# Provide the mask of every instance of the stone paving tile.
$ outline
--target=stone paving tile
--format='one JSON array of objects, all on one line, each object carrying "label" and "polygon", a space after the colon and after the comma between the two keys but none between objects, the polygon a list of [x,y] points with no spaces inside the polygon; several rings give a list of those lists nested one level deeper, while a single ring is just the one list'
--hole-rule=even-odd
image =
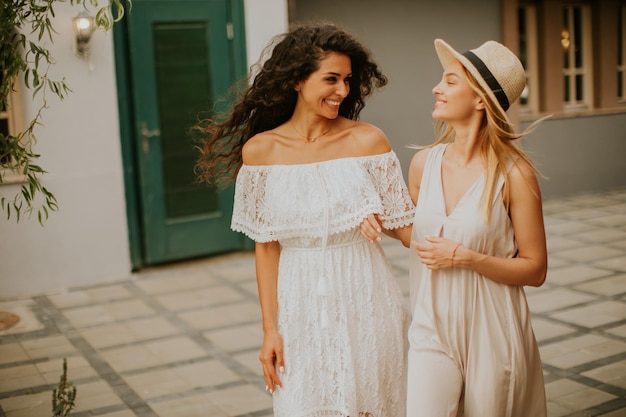
[{"label": "stone paving tile", "polygon": [[621,274],[594,280],[574,286],[575,290],[583,291],[598,295],[609,296],[622,294],[626,294],[626,274]]},{"label": "stone paving tile", "polygon": [[530,308],[533,313],[541,313],[548,312],[587,303],[596,299],[593,295],[590,295],[564,288],[556,288],[540,291],[536,291],[526,297]]},{"label": "stone paving tile", "polygon": [[[0,302],[0,311],[6,311],[11,312],[19,317],[20,320],[17,324],[10,328],[0,332],[0,338],[3,335],[17,334],[26,331],[44,330],[45,326],[37,317],[33,311],[37,304],[32,299],[20,299],[6,302]],[[3,361],[2,348],[0,344],[0,365]]]},{"label": "stone paving tile", "polygon": [[605,330],[608,333],[625,338],[626,338],[626,325],[623,325],[615,327]]},{"label": "stone paving tile", "polygon": [[0,399],[0,406],[7,417],[50,417],[51,411],[50,400],[51,396],[50,392],[39,392],[41,393],[25,394],[19,394],[5,398]]},{"label": "stone paving tile", "polygon": [[241,380],[237,374],[218,361],[214,360],[207,360],[203,361],[199,361],[189,364],[185,364],[132,374],[123,377],[130,387],[143,399],[151,399],[165,396],[169,394],[191,392],[207,386],[217,386]]},{"label": "stone paving tile", "polygon": [[607,243],[615,241],[622,240],[626,239],[626,232],[620,230],[612,229],[606,229],[597,229],[577,234],[569,235],[569,238],[573,240],[579,240],[583,242],[596,243]]},{"label": "stone paving tile", "polygon": [[[552,254],[549,258],[548,263],[548,273],[553,273],[554,270],[558,268],[562,268],[571,265],[571,261],[569,261],[564,259],[560,259],[556,254]],[[548,281],[548,285],[550,285],[551,281]]]},{"label": "stone paving tile", "polygon": [[605,277],[613,274],[613,271],[600,268],[596,268],[586,265],[571,265],[571,262],[568,266],[559,268],[555,266],[549,269],[547,279],[551,284],[566,285],[584,281],[588,281],[596,278]]},{"label": "stone paving tile", "polygon": [[156,339],[177,334],[181,331],[166,319],[162,317],[150,317],[120,323],[120,322],[81,329],[80,333],[91,346],[97,349],[130,344],[145,340]]},{"label": "stone paving tile", "polygon": [[146,293],[151,295],[166,294],[188,290],[192,290],[200,288],[205,288],[212,285],[216,285],[218,283],[207,274],[201,274],[193,273],[187,274],[181,270],[175,270],[172,266],[167,266],[167,272],[161,272],[150,269],[150,271],[137,273],[134,284]]},{"label": "stone paving tile", "polygon": [[154,411],[154,415],[160,417],[169,417],[173,416],[180,417],[195,417],[199,416],[226,417],[230,417],[225,411],[221,409],[208,398],[206,394],[198,394],[191,396],[187,396],[180,398],[175,398],[157,402],[150,402],[149,405]]},{"label": "stone paving tile", "polygon": [[24,351],[25,351],[29,358],[34,359],[68,356],[76,353],[76,349],[66,337],[61,335],[55,335],[53,336],[45,337],[23,341],[21,344]]},{"label": "stone paving tile", "polygon": [[606,337],[594,335],[583,335],[552,343],[540,346],[540,351],[543,363],[562,369],[567,369],[591,362],[596,361],[612,356],[622,354],[626,351],[626,343],[610,339]]},{"label": "stone paving tile", "polygon": [[[271,395],[266,392],[258,357],[262,334],[252,251],[225,255],[150,268],[134,273],[130,280],[20,299],[0,299],[0,309],[11,311],[23,317],[19,325],[0,333],[0,417],[50,417],[51,393],[61,374],[63,357],[68,360],[68,376],[78,389],[75,417],[272,417]],[[626,189],[546,201],[544,207],[549,256],[549,269],[546,283],[540,288],[528,287],[526,292],[544,365],[549,417],[626,417]],[[382,243],[402,291],[408,299],[408,250],[387,237]]]},{"label": "stone paving tile", "polygon": [[615,248],[626,251],[626,240],[622,240],[620,241],[616,241],[608,243],[607,246]]},{"label": "stone paving tile", "polygon": [[29,358],[27,354],[19,343],[10,343],[12,344],[0,345],[0,365],[13,363],[17,363],[28,360]]},{"label": "stone paving tile", "polygon": [[185,361],[202,358],[206,356],[206,352],[194,341],[187,337],[176,337],[165,339],[100,351],[102,358],[115,370],[119,373],[173,363],[180,361]]},{"label": "stone paving tile", "polygon": [[562,251],[558,251],[557,253],[559,257],[564,258],[573,262],[582,263],[595,262],[617,257],[623,255],[622,251],[618,249],[614,249],[603,245],[593,244],[578,248]]},{"label": "stone paving tile", "polygon": [[576,307],[552,314],[550,314],[550,317],[556,318],[562,321],[590,328],[606,325],[620,321],[626,318],[626,303],[615,301],[603,301],[579,307]]},{"label": "stone paving tile", "polygon": [[588,219],[588,222],[593,225],[605,227],[623,227],[626,223],[626,214],[623,212],[616,214],[612,214],[594,217],[595,218]]},{"label": "stone paving tile", "polygon": [[545,341],[550,339],[557,338],[577,332],[577,328],[568,325],[557,323],[540,317],[536,317],[532,319],[534,333],[537,340],[540,344]]},{"label": "stone paving tile", "polygon": [[230,328],[208,331],[203,333],[206,339],[218,347],[227,352],[235,352],[255,348],[260,348],[263,336],[262,330],[258,323],[254,323],[241,326],[237,326]]},{"label": "stone paving tile", "polygon": [[[594,225],[577,221],[570,221],[560,222],[556,224],[551,224],[548,216],[546,223],[546,233],[550,236],[568,236],[574,234],[593,231],[597,229]],[[548,241],[551,237],[547,237]]]},{"label": "stone paving tile", "polygon": [[121,411],[110,413],[103,414],[99,417],[137,417],[137,415],[133,412],[129,410],[122,410],[124,411]]},{"label": "stone paving tile", "polygon": [[76,383],[77,392],[81,395],[77,395],[75,412],[77,413],[82,411],[102,408],[114,405],[122,405],[123,403],[106,381],[98,381],[90,383]]},{"label": "stone paving tile", "polygon": [[615,256],[609,259],[605,259],[598,261],[593,264],[596,267],[615,270],[615,271],[626,272],[626,256],[623,255],[623,253],[616,253]]},{"label": "stone paving tile", "polygon": [[251,372],[260,377],[264,375],[260,364],[259,357],[259,353],[258,349],[251,350],[253,351],[243,353],[233,354],[233,359],[240,363],[245,367]]},{"label": "stone paving tile", "polygon": [[[83,356],[75,356],[65,357],[68,369],[71,369],[72,377],[76,379],[92,379],[97,377],[97,372]],[[35,365],[39,371],[44,377],[48,384],[57,384],[62,374],[62,367],[63,359],[59,358],[57,359],[51,359],[48,361],[35,363]]]},{"label": "stone paving tile", "polygon": [[551,236],[547,238],[547,247],[550,253],[554,253],[565,250],[570,249],[578,248],[582,247],[586,245],[586,243],[576,239],[567,236],[563,237],[559,236]]},{"label": "stone paving tile", "polygon": [[140,300],[126,300],[115,302],[107,302],[103,304],[80,307],[69,309],[63,313],[75,328],[83,328],[106,323],[112,323],[122,320],[150,316],[154,316],[157,312]]},{"label": "stone paving tile", "polygon": [[197,288],[191,291],[178,292],[170,294],[156,296],[155,299],[168,310],[173,311],[189,310],[194,308],[203,307],[230,302],[243,300],[244,296],[237,291],[227,286],[213,286],[208,288]]},{"label": "stone paving tile", "polygon": [[605,383],[617,386],[626,389],[626,359],[621,361],[580,373],[583,375]]},{"label": "stone paving tile", "polygon": [[226,305],[193,310],[193,311],[177,313],[179,317],[193,328],[197,330],[209,329],[223,327],[252,322],[258,322],[259,318],[259,305],[257,301],[247,301],[243,302],[238,302]]}]

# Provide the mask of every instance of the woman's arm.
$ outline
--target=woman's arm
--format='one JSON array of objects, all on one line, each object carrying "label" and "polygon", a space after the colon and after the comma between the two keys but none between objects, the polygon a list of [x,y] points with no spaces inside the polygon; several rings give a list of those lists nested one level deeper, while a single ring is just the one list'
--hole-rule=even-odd
[{"label": "woman's arm", "polygon": [[431,269],[442,269],[452,267],[461,267],[470,269],[495,281],[511,285],[520,285],[541,286],[545,280],[547,272],[547,251],[540,190],[536,176],[530,167],[524,163],[519,163],[511,169],[509,176],[510,200],[509,209],[518,248],[518,256],[514,258],[501,258],[482,254],[461,246],[456,242],[438,237],[428,238],[429,244],[413,243],[423,263]]},{"label": "woman's arm", "polygon": [[276,369],[284,369],[283,348],[282,337],[278,331],[277,318],[278,305],[277,296],[278,265],[280,253],[280,244],[276,241],[265,243],[256,243],[255,251],[256,271],[259,298],[261,307],[264,336],[260,356],[263,371],[268,389],[273,393],[275,385],[282,386],[280,379],[277,375]]},{"label": "woman's arm", "polygon": [[[379,214],[370,214],[361,224],[361,231],[363,236],[372,242],[381,239],[380,233],[383,233],[393,238],[400,240],[405,247],[409,248],[413,225],[406,226],[401,228],[391,230],[383,229],[381,225],[384,220],[384,216]],[[412,159],[409,170],[409,182],[408,186],[409,194],[414,204],[417,204],[422,174],[428,150],[416,152]]]}]

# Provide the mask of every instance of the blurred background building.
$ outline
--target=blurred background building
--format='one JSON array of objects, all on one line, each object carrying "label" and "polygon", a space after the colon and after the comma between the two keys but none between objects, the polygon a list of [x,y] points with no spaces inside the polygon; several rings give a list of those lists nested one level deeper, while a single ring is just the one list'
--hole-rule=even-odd
[{"label": "blurred background building", "polygon": [[[235,81],[243,79],[273,35],[286,31],[291,23],[331,20],[356,35],[372,52],[391,82],[370,99],[360,119],[380,126],[389,137],[406,171],[414,151],[408,146],[431,144],[433,137],[431,113],[434,101],[431,91],[442,71],[433,46],[434,38],[442,38],[462,52],[491,38],[500,41],[519,54],[528,72],[528,85],[520,102],[509,111],[521,129],[544,115],[553,115],[522,142],[546,178],[541,180],[544,198],[560,197],[584,192],[626,188],[626,0],[536,0],[438,0],[133,0],[132,10],[109,32],[95,32],[90,42],[90,57],[75,55],[72,20],[78,9],[67,4],[58,5],[54,25],[59,34],[49,48],[56,60],[51,76],[66,79],[73,91],[62,103],[52,99],[42,118],[36,149],[47,172],[41,181],[58,198],[59,208],[42,227],[34,220],[0,222],[0,297],[18,296],[131,278],[132,271],[147,266],[251,248],[250,242],[229,230],[233,189],[217,190],[195,182],[193,167],[197,154],[189,129],[199,117],[226,108],[222,101]],[[17,130],[33,117],[39,104],[19,85],[10,108],[0,114],[0,128]],[[19,192],[19,183],[0,185],[3,195]]]}]

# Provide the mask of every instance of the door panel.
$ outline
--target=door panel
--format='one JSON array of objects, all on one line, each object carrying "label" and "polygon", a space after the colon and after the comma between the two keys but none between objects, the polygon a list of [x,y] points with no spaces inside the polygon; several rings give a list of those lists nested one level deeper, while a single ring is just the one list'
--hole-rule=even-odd
[{"label": "door panel", "polygon": [[227,25],[229,21],[227,0],[134,0],[132,13],[127,14],[130,63],[133,89],[136,143],[143,236],[144,264],[150,264],[193,257],[243,248],[244,238],[230,230],[233,192],[232,187],[222,191],[196,182],[194,167],[198,154],[190,130],[201,111],[204,117],[219,97],[225,93],[233,81],[232,42],[227,36]]},{"label": "door panel", "polygon": [[200,53],[209,47],[204,42],[207,38],[206,25],[194,23],[185,24],[155,24],[154,31],[155,61],[157,100],[159,107],[162,163],[166,217],[172,219],[202,214],[206,211],[214,212],[219,209],[217,196],[214,190],[207,190],[194,183],[193,167],[196,154],[188,151],[194,147],[191,141],[183,139],[184,146],[181,146],[181,136],[194,122],[194,116],[210,102],[211,92],[211,79],[207,76],[210,72],[208,56]]}]

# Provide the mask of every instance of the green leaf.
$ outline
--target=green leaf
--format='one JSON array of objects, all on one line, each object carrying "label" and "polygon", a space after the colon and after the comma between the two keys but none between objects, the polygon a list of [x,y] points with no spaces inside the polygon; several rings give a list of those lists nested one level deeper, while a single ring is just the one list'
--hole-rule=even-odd
[{"label": "green leaf", "polygon": [[21,191],[21,193],[24,198],[27,202],[30,202],[31,200],[31,194],[29,194],[28,190],[26,187],[22,186]]},{"label": "green leaf", "polygon": [[[54,80],[49,77],[49,70],[54,63],[54,59],[43,40],[46,36],[52,43],[57,33],[53,26],[55,14],[54,7],[59,2],[67,2],[67,0],[2,0],[0,8],[0,67],[3,71],[0,80],[0,108],[5,108],[17,77],[22,76],[27,90],[31,90],[33,99],[39,94],[43,101],[39,109],[35,109],[33,119],[27,123],[25,130],[16,134],[6,136],[0,135],[0,157],[4,168],[19,170],[26,175],[27,180],[11,200],[0,195],[0,209],[5,211],[8,220],[14,215],[17,222],[26,215],[31,216],[35,210],[40,224],[47,220],[50,212],[58,210],[58,204],[55,196],[42,185],[38,176],[47,173],[36,162],[40,155],[33,152],[32,146],[37,140],[34,131],[36,127],[42,126],[41,119],[43,111],[48,107],[47,96],[50,92],[62,100],[73,91],[66,83],[65,78]],[[129,11],[132,6],[131,0],[108,0],[103,8],[98,6],[98,0],[69,0],[70,5],[85,8],[89,5],[97,8],[96,19],[99,28],[107,30],[124,17],[126,3]],[[37,194],[41,194],[45,197],[42,205],[35,206]],[[0,184],[4,181],[0,172]],[[61,411],[69,413],[69,409]],[[67,395],[72,395],[70,390]]]},{"label": "green leaf", "polygon": [[27,69],[24,74],[24,80],[26,88],[30,89],[30,85],[29,81],[30,77],[30,69]]}]

